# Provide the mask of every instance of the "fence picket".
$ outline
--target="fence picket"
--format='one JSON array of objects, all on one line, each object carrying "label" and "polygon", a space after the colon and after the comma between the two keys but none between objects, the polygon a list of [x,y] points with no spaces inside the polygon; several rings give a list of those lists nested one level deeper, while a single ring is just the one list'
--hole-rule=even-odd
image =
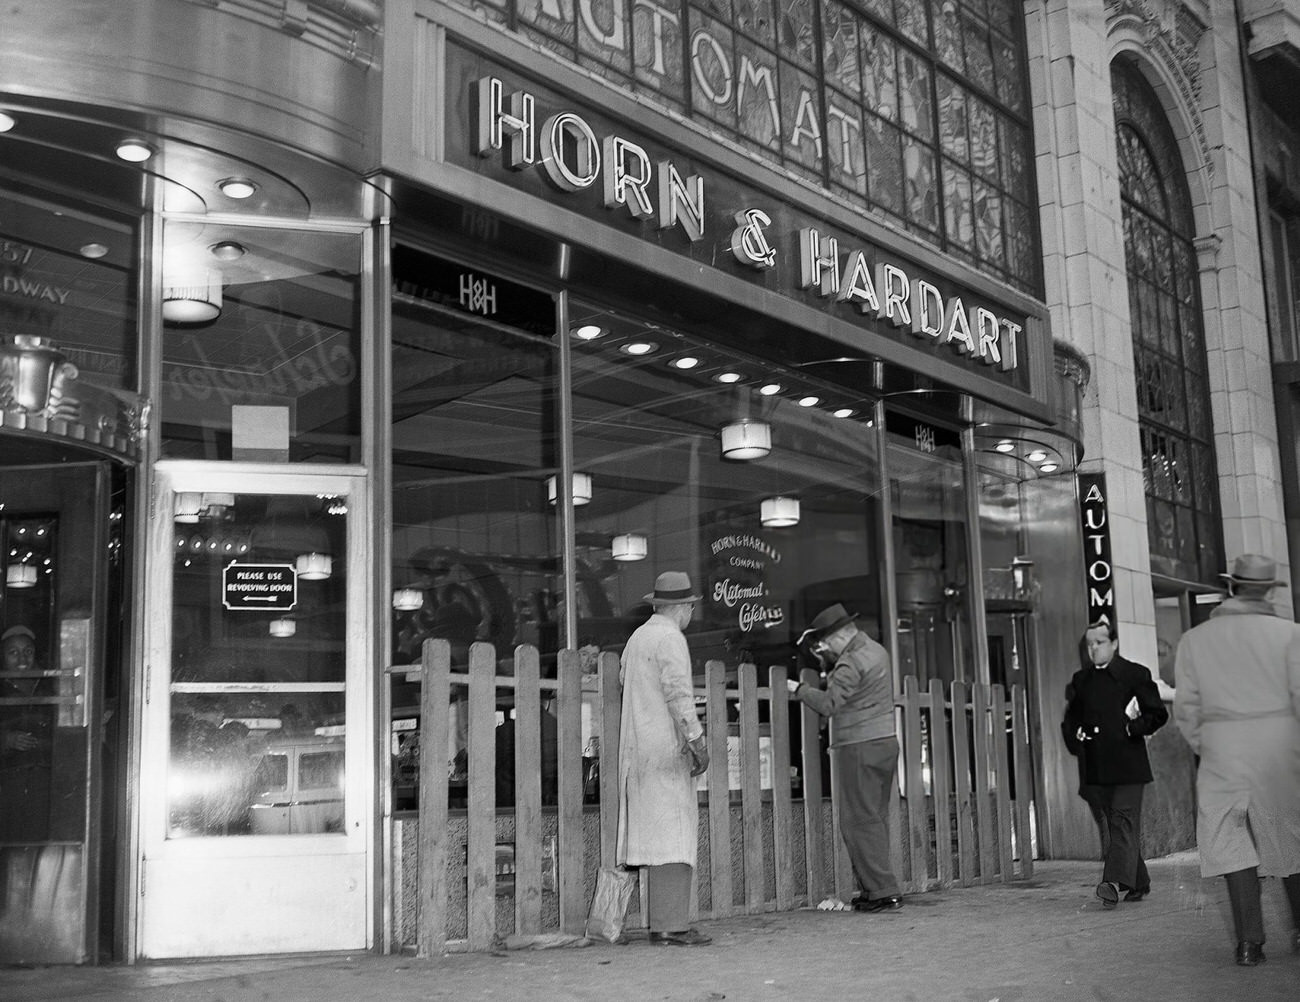
[{"label": "fence picket", "polygon": [[418,835],[417,882],[418,892],[417,947],[419,956],[426,959],[442,952],[447,940],[448,886],[447,876],[448,848],[448,768],[450,683],[449,679],[450,645],[446,640],[428,640],[422,646],[420,767],[418,789],[420,820]]},{"label": "fence picket", "polygon": [[1007,709],[1004,691],[999,683],[991,687],[991,720],[996,781],[995,794],[996,818],[996,842],[998,858],[998,873],[1006,880],[1012,870],[1011,845],[1011,808],[1010,797],[1011,777],[1008,758]]},{"label": "fence picket", "polygon": [[[809,904],[816,905],[826,897],[825,868],[825,839],[823,805],[824,797],[820,734],[820,715],[806,705],[801,704],[801,758],[803,777],[806,882]],[[815,685],[817,680],[816,672],[804,668],[800,678],[804,684]]]},{"label": "fence picket", "polygon": [[598,665],[600,701],[600,739],[598,765],[599,772],[601,866],[615,867],[621,795],[619,749],[621,738],[621,702],[620,663],[617,653],[604,652],[599,656]]},{"label": "fence picket", "polygon": [[928,692],[931,784],[934,820],[935,875],[939,889],[947,889],[953,884],[953,836],[951,824],[953,777],[952,752],[949,740],[949,726],[942,684],[939,679],[931,679]]},{"label": "fence picket", "polygon": [[996,852],[993,842],[994,835],[992,806],[990,802],[989,774],[991,762],[990,737],[990,718],[987,689],[983,686],[977,685],[972,688],[974,752],[975,750],[974,793],[975,817],[978,835],[979,883],[988,883],[994,875]]},{"label": "fence picket", "polygon": [[971,741],[966,684],[955,681],[951,687],[952,717],[952,743],[954,751],[954,769],[959,877],[961,886],[969,886],[975,881],[975,839],[972,797],[972,770],[975,766]]},{"label": "fence picket", "polygon": [[713,917],[724,917],[735,913],[732,872],[731,835],[725,665],[720,661],[710,660],[705,665],[707,738],[710,760],[707,777],[710,859],[711,913]]},{"label": "fence picket", "polygon": [[489,950],[496,934],[495,905],[496,879],[495,787],[496,761],[495,747],[496,711],[495,675],[496,667],[494,647],[485,643],[473,643],[469,653],[468,714],[467,868],[467,930],[470,950]]},{"label": "fence picket", "polygon": [[514,842],[515,864],[515,929],[521,935],[541,932],[542,868],[542,838],[541,769],[535,766],[541,761],[541,705],[539,656],[536,647],[520,646],[515,649],[514,675],[515,745],[515,829]]},{"label": "fence picket", "polygon": [[740,664],[737,671],[740,729],[739,747],[745,911],[751,914],[764,911],[765,889],[764,847],[760,763],[760,734],[758,704],[757,667],[752,664]]},{"label": "fence picket", "polygon": [[783,911],[793,909],[796,898],[794,888],[792,822],[792,799],[789,764],[791,760],[789,733],[789,695],[786,684],[787,673],[783,667],[773,667],[769,671],[771,737],[772,807],[774,866],[776,910]]},{"label": "fence picket", "polygon": [[1031,815],[1033,791],[1033,774],[1030,753],[1029,730],[1025,688],[1015,685],[1012,689],[1013,745],[1013,764],[1015,779],[1015,817],[1016,855],[1020,864],[1020,876],[1025,879],[1031,878],[1033,871],[1033,834],[1031,828]]},{"label": "fence picket", "polygon": [[929,871],[928,858],[930,842],[928,828],[928,812],[924,788],[923,763],[924,739],[921,725],[920,698],[916,677],[908,676],[903,679],[903,726],[901,740],[908,824],[908,872],[910,876],[910,891],[920,892],[925,890]]},{"label": "fence picket", "polygon": [[585,838],[583,830],[581,731],[582,677],[579,653],[574,650],[561,650],[557,660],[558,701],[557,718],[557,761],[558,815],[557,875],[561,932],[581,935],[585,926],[587,907],[585,892]]}]

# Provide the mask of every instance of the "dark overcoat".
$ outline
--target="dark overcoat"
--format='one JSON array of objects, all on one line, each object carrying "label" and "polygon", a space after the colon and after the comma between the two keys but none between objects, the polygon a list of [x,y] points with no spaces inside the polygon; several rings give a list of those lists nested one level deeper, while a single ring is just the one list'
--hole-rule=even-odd
[{"label": "dark overcoat", "polygon": [[[1148,669],[1117,655],[1103,668],[1089,665],[1077,670],[1066,689],[1066,709],[1062,723],[1062,733],[1069,751],[1080,758],[1080,783],[1091,785],[1118,785],[1150,782],[1153,778],[1144,739],[1166,723],[1169,715]],[[1139,712],[1136,719],[1129,720],[1124,710],[1131,699],[1136,699]],[[1087,736],[1086,741],[1078,738],[1080,727]]]}]

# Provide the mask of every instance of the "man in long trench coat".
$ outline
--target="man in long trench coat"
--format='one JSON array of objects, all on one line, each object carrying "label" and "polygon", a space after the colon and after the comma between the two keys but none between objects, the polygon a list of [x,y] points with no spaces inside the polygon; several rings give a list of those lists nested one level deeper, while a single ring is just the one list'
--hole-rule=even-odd
[{"label": "man in long trench coat", "polygon": [[1236,963],[1252,967],[1265,959],[1259,876],[1282,876],[1292,915],[1291,947],[1300,951],[1300,633],[1295,623],[1279,617],[1266,596],[1278,582],[1274,560],[1248,553],[1238,558],[1227,577],[1232,595],[1213,611],[1209,621],[1183,634],[1176,652],[1174,720],[1199,759],[1197,838],[1203,877],[1223,875],[1227,882],[1237,942]]},{"label": "man in long trench coat", "polygon": [[629,638],[621,661],[622,717],[619,752],[620,805],[616,861],[621,865],[647,868],[649,938],[652,945],[705,946],[711,939],[688,924],[692,872],[697,859],[698,803],[694,778],[708,767],[705,734],[696,710],[689,650],[683,633],[701,596],[694,593],[687,573],[668,571],[657,576],[654,592],[645,596],[654,612]]}]

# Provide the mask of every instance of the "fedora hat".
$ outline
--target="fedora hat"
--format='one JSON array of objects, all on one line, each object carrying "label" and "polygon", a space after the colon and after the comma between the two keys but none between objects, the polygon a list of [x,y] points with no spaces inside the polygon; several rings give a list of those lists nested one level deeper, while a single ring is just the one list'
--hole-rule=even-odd
[{"label": "fedora hat", "polygon": [[654,605],[700,602],[702,596],[694,593],[688,573],[677,571],[664,571],[656,577],[654,591],[644,596],[645,600]]},{"label": "fedora hat", "polygon": [[1276,576],[1276,565],[1273,559],[1258,554],[1242,554],[1234,560],[1231,572],[1219,575],[1231,581],[1244,584],[1260,584],[1276,585],[1282,583]]},{"label": "fedora hat", "polygon": [[814,617],[809,626],[800,636],[798,642],[801,643],[810,635],[820,639],[853,622],[859,618],[858,614],[849,614],[842,604],[836,603],[823,610]]}]

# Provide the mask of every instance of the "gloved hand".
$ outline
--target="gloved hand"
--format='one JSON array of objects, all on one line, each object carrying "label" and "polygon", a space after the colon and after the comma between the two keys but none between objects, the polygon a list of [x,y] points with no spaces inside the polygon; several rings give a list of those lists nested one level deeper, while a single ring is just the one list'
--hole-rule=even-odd
[{"label": "gloved hand", "polygon": [[692,763],[690,773],[692,777],[699,776],[707,770],[709,763],[709,756],[707,748],[706,736],[702,734],[695,739],[686,743],[685,750]]}]

